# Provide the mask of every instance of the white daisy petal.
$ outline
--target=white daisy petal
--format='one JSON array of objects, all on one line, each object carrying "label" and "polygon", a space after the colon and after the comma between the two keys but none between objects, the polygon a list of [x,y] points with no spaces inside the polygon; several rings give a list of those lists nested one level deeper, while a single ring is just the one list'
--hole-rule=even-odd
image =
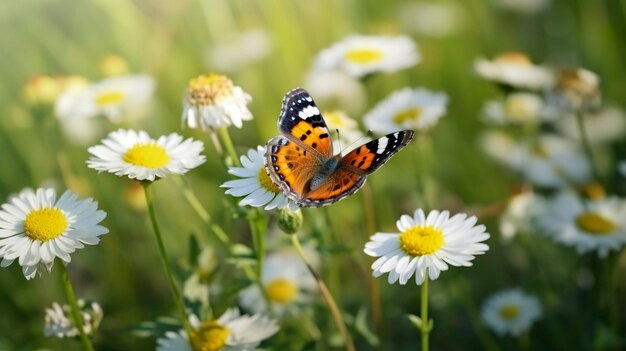
[{"label": "white daisy petal", "polygon": [[371,266],[373,276],[378,277],[388,272],[389,284],[397,282],[405,285],[414,273],[416,284],[421,284],[425,279],[434,280],[438,278],[441,272],[448,270],[448,264],[455,266],[471,266],[472,262],[476,255],[485,253],[489,248],[483,241],[489,239],[489,234],[485,233],[485,226],[476,224],[477,219],[473,216],[468,218],[466,214],[458,214],[451,217],[448,211],[431,210],[427,216],[422,209],[417,209],[412,217],[403,214],[397,222],[397,226],[403,232],[399,234],[377,233],[371,236],[369,241],[365,244],[364,252],[369,256],[378,257]]},{"label": "white daisy petal", "polygon": [[[105,212],[97,209],[97,203],[91,199],[82,200],[67,190],[57,201],[56,192],[52,189],[40,188],[35,192],[29,189],[25,189],[16,197],[11,198],[8,204],[3,204],[0,216],[4,220],[0,222],[0,255],[3,267],[9,265],[16,259],[23,268],[23,273],[27,279],[34,278],[41,268],[50,269],[54,260],[57,256],[67,263],[71,261],[71,254],[77,249],[83,248],[85,244],[96,244],[99,240],[98,236],[107,233],[107,229],[98,224],[107,216]],[[20,217],[12,217],[8,211],[12,211]],[[72,239],[79,232],[80,241]],[[20,208],[19,213],[13,210]]]}]

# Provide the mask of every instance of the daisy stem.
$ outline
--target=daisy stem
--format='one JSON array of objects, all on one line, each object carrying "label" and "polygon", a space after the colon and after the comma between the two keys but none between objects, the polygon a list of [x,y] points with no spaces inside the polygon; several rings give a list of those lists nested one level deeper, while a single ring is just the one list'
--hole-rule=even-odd
[{"label": "daisy stem", "polygon": [[428,274],[428,270],[426,270],[425,275],[424,281],[421,286],[421,317],[420,315],[421,323],[420,327],[421,331],[421,343],[422,347],[421,351],[428,351],[429,347],[429,333],[432,328],[428,315],[428,283],[429,279]]},{"label": "daisy stem", "polygon": [[326,302],[341,335],[345,343],[346,350],[350,351],[354,351],[356,350],[351,337],[347,330],[345,323],[341,315],[341,313],[329,290],[324,282],[307,260],[297,235],[293,233],[290,237],[293,245],[299,256],[310,272],[316,281],[322,295]]},{"label": "daisy stem", "polygon": [[201,203],[189,186],[182,178],[178,177],[173,177],[174,181],[178,186],[182,188],[183,195],[187,200],[191,206],[205,224],[209,226],[211,230],[217,238],[221,243],[228,247],[230,243],[228,236],[222,228],[217,224],[213,223],[211,216]]},{"label": "daisy stem", "polygon": [[577,124],[583,148],[586,155],[590,164],[591,169],[595,180],[600,181],[601,180],[600,175],[597,168],[594,156],[588,136],[586,130],[584,120],[584,114],[581,110],[576,113]]},{"label": "daisy stem", "polygon": [[257,258],[257,265],[255,281],[262,294],[268,308],[268,314],[273,318],[273,313],[272,302],[263,283],[263,269],[265,258],[265,230],[267,223],[267,218],[261,213],[254,208],[254,218],[250,218],[249,221],[255,253]]},{"label": "daisy stem", "polygon": [[142,187],[143,185],[146,200],[148,207],[150,219],[154,230],[162,263],[169,281],[173,296],[175,301],[174,302],[180,315],[181,321],[186,332],[190,338],[193,334],[193,330],[190,324],[185,310],[183,298],[180,292],[170,268],[169,262],[160,231],[156,218],[154,207],[151,186],[152,182],[142,182]]},{"label": "daisy stem", "polygon": [[65,264],[59,260],[58,265],[60,267],[62,280],[64,285],[66,296],[70,304],[72,316],[79,332],[81,341],[85,350],[92,351],[94,350],[90,340],[84,330],[82,318],[78,304],[71,282],[70,282]]},{"label": "daisy stem", "polygon": [[[380,336],[381,332],[381,310],[380,291],[378,282],[371,274],[367,274],[370,288],[370,307],[372,310],[372,317],[374,329]],[[375,209],[372,193],[370,185],[367,182],[362,189],[363,193],[364,210],[366,218],[366,233],[374,233],[376,228]]]},{"label": "daisy stem", "polygon": [[232,160],[233,164],[236,166],[241,166],[239,158],[235,150],[232,140],[226,127],[223,127],[218,129],[219,136],[224,147],[228,155]]}]

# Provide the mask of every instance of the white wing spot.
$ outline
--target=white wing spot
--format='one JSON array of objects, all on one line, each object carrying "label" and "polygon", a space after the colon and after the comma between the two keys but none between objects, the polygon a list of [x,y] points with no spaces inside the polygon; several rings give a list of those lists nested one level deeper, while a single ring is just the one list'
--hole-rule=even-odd
[{"label": "white wing spot", "polygon": [[378,140],[378,148],[376,152],[378,154],[382,154],[385,150],[387,146],[388,142],[389,139],[387,137],[383,137],[379,139]]},{"label": "white wing spot", "polygon": [[307,95],[306,100],[310,102],[312,101],[312,98],[309,96],[308,97]]}]

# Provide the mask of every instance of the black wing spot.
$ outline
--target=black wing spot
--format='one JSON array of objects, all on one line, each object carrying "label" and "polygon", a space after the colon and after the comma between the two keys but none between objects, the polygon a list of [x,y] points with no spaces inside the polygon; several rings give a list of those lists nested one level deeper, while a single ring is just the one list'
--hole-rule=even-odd
[{"label": "black wing spot", "polygon": [[276,156],[272,156],[272,158],[271,156],[272,162],[277,162],[277,157]]},{"label": "black wing spot", "polygon": [[365,155],[364,157],[363,155],[362,161],[365,161],[367,157],[367,155]]},{"label": "black wing spot", "polygon": [[334,191],[339,190],[341,186],[340,184],[336,184],[333,188]]},{"label": "black wing spot", "polygon": [[361,148],[360,146],[357,150],[356,148],[356,154],[359,155],[360,153]]},{"label": "black wing spot", "polygon": [[303,134],[302,134],[300,138],[301,141],[303,141],[307,139],[307,135]]},{"label": "black wing spot", "polygon": [[360,167],[364,164],[364,160],[363,159],[360,163],[359,161],[358,168],[362,168]]},{"label": "black wing spot", "polygon": [[292,169],[293,167],[293,163],[289,162],[290,163],[287,163],[288,168]]},{"label": "black wing spot", "polygon": [[274,166],[274,169],[277,173],[280,169],[279,166]]},{"label": "black wing spot", "polygon": [[321,139],[327,138],[330,136],[326,133],[322,133],[324,134],[320,134],[319,137]]},{"label": "black wing spot", "polygon": [[307,130],[306,133],[308,135],[312,134],[311,133],[311,130]]},{"label": "black wing spot", "polygon": [[313,142],[311,146],[314,148],[318,147],[317,146],[317,143],[314,142],[314,144]]},{"label": "black wing spot", "polygon": [[279,173],[278,176],[281,181],[284,181],[285,180],[285,176],[284,175]]},{"label": "black wing spot", "polygon": [[356,161],[357,160],[352,160],[350,164],[353,166],[354,166],[354,165]]},{"label": "black wing spot", "polygon": [[350,179],[348,178],[344,178],[342,182],[345,186],[346,185],[350,182]]},{"label": "black wing spot", "polygon": [[[304,157],[305,156],[306,156],[307,151],[305,149],[303,152]],[[299,154],[299,156],[300,156],[300,155]]]}]

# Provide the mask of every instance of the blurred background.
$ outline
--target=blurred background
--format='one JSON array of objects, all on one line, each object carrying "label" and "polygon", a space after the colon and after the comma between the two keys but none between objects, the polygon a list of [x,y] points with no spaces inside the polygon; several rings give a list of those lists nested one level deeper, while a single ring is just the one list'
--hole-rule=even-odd
[{"label": "blurred background", "polygon": [[[243,222],[236,220],[220,185],[230,177],[204,132],[182,128],[181,119],[183,93],[190,79],[208,71],[225,74],[252,96],[253,120],[230,132],[240,155],[277,134],[276,123],[284,93],[295,87],[311,85],[313,60],[318,52],[351,34],[384,35],[408,35],[416,42],[423,60],[416,66],[392,74],[375,75],[342,100],[319,105],[322,110],[340,105],[363,126],[361,117],[380,100],[402,87],[424,87],[448,94],[448,112],[420,143],[420,137],[367,181],[376,203],[374,218],[365,218],[361,193],[323,210],[305,210],[304,236],[326,248],[321,258],[323,274],[347,315],[355,316],[370,303],[363,288],[368,282],[370,261],[360,252],[370,234],[366,221],[373,220],[376,231],[395,231],[396,218],[419,207],[448,209],[478,214],[492,235],[489,254],[477,258],[472,269],[452,269],[431,285],[431,312],[435,322],[431,343],[437,349],[522,349],[529,346],[512,339],[495,339],[479,320],[480,302],[495,290],[516,285],[540,295],[546,316],[529,335],[533,349],[564,350],[592,348],[590,340],[570,337],[589,334],[590,321],[580,317],[580,303],[590,296],[581,257],[541,237],[526,237],[522,246],[501,243],[495,216],[520,182],[487,157],[478,146],[477,137],[485,125],[478,117],[484,102],[501,94],[497,86],[479,78],[473,68],[474,60],[508,51],[522,51],[534,61],[548,66],[585,67],[601,76],[602,100],[623,107],[626,103],[623,78],[626,74],[626,5],[618,0],[331,1],[227,0],[130,1],[116,0],[35,0],[0,2],[0,161],[0,199],[27,187],[48,185],[94,197],[109,215],[103,224],[111,230],[97,247],[90,247],[74,255],[69,269],[78,297],[100,302],[105,314],[101,329],[94,341],[97,350],[141,350],[154,348],[154,338],[143,338],[131,333],[141,322],[174,315],[168,288],[148,225],[141,188],[127,180],[86,168],[87,148],[120,126],[143,129],[155,136],[176,132],[205,141],[206,164],[184,176],[206,208],[236,241],[249,244],[250,236]],[[155,93],[142,117],[117,123],[103,119],[71,135],[60,127],[51,105],[34,100],[26,91],[41,76],[80,76],[94,83],[116,72],[148,74],[156,81]],[[57,271],[26,282],[17,263],[0,271],[0,350],[79,349],[80,344],[43,336],[43,309],[64,298]],[[155,184],[156,208],[170,255],[181,275],[189,269],[189,237],[194,234],[202,246],[214,245],[212,237],[169,178]],[[419,312],[419,287],[390,285],[381,279],[382,304],[381,350],[414,350],[420,338],[404,315]],[[236,290],[244,284],[239,280],[220,292],[220,307],[236,303]],[[378,349],[356,332],[358,350]],[[622,160],[626,146],[623,139],[613,149]],[[417,156],[425,147],[432,151],[422,158]],[[318,322],[327,321],[328,315],[320,314]],[[424,192],[432,194],[426,204]]]}]

